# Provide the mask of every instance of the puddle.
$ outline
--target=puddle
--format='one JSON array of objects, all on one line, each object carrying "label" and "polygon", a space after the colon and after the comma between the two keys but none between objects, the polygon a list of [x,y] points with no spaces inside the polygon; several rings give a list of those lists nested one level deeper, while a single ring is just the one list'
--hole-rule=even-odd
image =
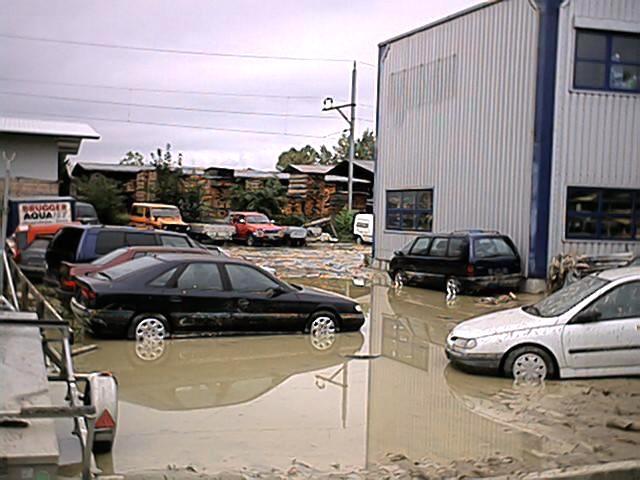
[{"label": "puddle", "polygon": [[[380,285],[357,287],[349,280],[297,280],[359,299],[368,319],[361,333],[336,334],[329,342],[315,342],[308,336],[223,337],[152,342],[142,345],[126,341],[98,341],[99,349],[75,358],[78,370],[112,370],[120,385],[120,414],[118,435],[113,453],[97,459],[106,473],[131,473],[166,469],[168,465],[193,466],[200,472],[238,471],[244,467],[270,473],[272,468],[287,472],[295,459],[320,471],[371,469],[394,458],[431,462],[474,476],[517,469],[532,470],[566,464],[638,457],[639,433],[613,431],[588,412],[590,402],[601,412],[614,414],[614,408],[627,408],[626,415],[640,416],[640,379],[568,382],[550,382],[537,388],[521,389],[507,379],[467,375],[450,367],[442,351],[446,336],[455,324],[474,315],[533,301],[534,297],[521,296],[506,305],[483,305],[474,298],[459,296],[453,305],[447,305],[444,293],[414,288],[393,289]],[[609,448],[603,444],[612,439],[624,447]],[[624,401],[615,405],[611,399],[624,397]]]}]

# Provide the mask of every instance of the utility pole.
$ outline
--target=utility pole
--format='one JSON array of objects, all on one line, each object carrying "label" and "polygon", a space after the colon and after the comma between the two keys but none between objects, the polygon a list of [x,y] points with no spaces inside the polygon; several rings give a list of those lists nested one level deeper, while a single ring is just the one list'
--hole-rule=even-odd
[{"label": "utility pole", "polygon": [[[356,103],[356,91],[357,69],[356,63],[354,60],[353,65],[351,84],[351,99],[350,103],[336,106],[333,105],[333,98],[329,97],[324,99],[322,111],[337,110],[340,115],[345,119],[349,126],[349,146],[348,169],[348,196],[347,207],[349,211],[353,211],[353,165],[355,154],[355,137]],[[350,106],[350,117],[346,116],[342,109]]]}]

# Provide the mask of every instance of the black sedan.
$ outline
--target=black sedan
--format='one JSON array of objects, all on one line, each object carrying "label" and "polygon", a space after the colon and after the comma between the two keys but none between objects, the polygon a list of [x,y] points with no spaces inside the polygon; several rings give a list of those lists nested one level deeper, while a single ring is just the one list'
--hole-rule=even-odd
[{"label": "black sedan", "polygon": [[228,332],[239,333],[292,332],[299,331],[308,332],[315,336],[332,335],[337,331],[357,330],[364,324],[364,316],[358,303],[346,297],[316,289],[301,287],[283,282],[257,266],[236,259],[185,254],[160,254],[140,258],[79,279],[77,292],[71,303],[74,315],[82,321],[90,332],[96,335],[142,338],[148,337],[163,338],[173,335]]}]

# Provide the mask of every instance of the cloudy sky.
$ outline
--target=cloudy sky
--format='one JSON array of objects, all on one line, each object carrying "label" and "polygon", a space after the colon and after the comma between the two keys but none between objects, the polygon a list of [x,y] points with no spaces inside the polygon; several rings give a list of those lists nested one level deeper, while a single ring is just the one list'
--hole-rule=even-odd
[{"label": "cloudy sky", "polygon": [[[328,95],[345,102],[349,97],[351,60],[358,60],[357,131],[374,127],[376,67],[378,42],[474,4],[479,0],[261,0],[135,0],[111,1],[89,0],[0,0],[0,114],[44,118],[67,115],[69,120],[86,121],[103,136],[100,142],[85,142],[77,160],[116,162],[130,149],[146,154],[169,141],[176,151],[183,151],[186,165],[225,165],[238,167],[273,168],[279,153],[291,147],[333,145],[346,124],[335,112],[321,113],[322,99]],[[301,57],[319,60],[301,61],[247,57],[252,55],[260,57]],[[140,48],[104,48],[102,44]]]}]

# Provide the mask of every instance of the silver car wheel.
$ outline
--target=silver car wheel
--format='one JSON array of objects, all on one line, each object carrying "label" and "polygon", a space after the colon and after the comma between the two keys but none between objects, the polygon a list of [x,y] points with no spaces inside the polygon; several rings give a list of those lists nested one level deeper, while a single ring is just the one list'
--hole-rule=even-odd
[{"label": "silver car wheel", "polygon": [[324,337],[334,335],[336,332],[336,324],[334,319],[328,316],[322,315],[315,318],[312,322],[310,328],[310,334],[314,337]]},{"label": "silver car wheel", "polygon": [[164,323],[160,320],[156,318],[145,318],[138,323],[135,329],[135,338],[138,340],[148,339],[159,340],[166,338],[167,332]]},{"label": "silver car wheel", "polygon": [[336,339],[335,334],[328,334],[322,335],[317,336],[311,335],[311,344],[314,349],[320,351],[324,351],[330,349],[334,344]]},{"label": "silver car wheel", "polygon": [[398,289],[402,288],[406,283],[406,274],[401,270],[400,270],[395,273],[394,278],[394,287]]},{"label": "silver car wheel", "polygon": [[547,376],[547,366],[545,360],[539,355],[535,353],[526,352],[516,358],[512,368],[513,377],[518,381],[531,382],[538,382],[544,380]]}]

